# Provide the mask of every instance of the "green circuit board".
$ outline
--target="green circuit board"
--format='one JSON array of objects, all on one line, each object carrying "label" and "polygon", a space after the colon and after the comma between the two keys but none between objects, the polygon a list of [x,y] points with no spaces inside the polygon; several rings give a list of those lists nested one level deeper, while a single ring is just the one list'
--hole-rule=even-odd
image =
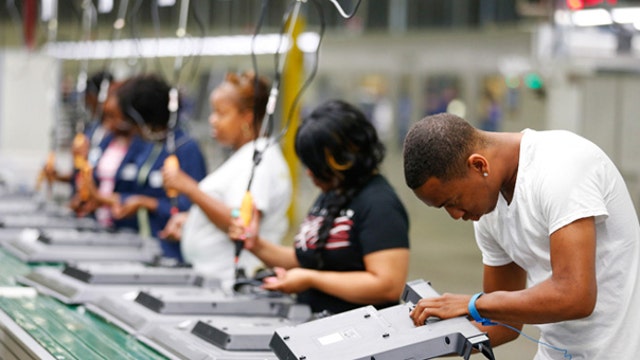
[{"label": "green circuit board", "polygon": [[8,253],[2,249],[0,249],[0,286],[17,286],[15,279],[18,276],[25,275],[31,271],[31,267],[12,255]]},{"label": "green circuit board", "polygon": [[5,313],[56,359],[130,359],[135,360],[158,359],[167,359],[165,357],[145,345],[129,334],[85,310],[84,306],[73,306],[65,305],[52,297],[38,295],[33,297],[0,297],[0,309]]}]

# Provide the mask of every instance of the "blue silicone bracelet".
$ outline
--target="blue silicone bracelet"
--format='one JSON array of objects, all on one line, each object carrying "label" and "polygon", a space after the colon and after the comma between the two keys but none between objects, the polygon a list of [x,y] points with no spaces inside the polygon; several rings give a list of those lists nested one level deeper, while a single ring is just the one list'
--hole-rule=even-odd
[{"label": "blue silicone bracelet", "polygon": [[481,316],[478,311],[475,304],[478,298],[484,294],[483,292],[479,292],[472,296],[468,304],[468,309],[469,313],[474,320],[486,326],[491,325],[495,325],[495,323],[488,319]]}]

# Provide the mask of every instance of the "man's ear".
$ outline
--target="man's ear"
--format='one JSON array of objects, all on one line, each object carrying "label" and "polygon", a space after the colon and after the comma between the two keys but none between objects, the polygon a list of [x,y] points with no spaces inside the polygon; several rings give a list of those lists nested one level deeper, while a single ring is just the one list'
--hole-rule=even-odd
[{"label": "man's ear", "polygon": [[480,154],[475,153],[470,155],[467,161],[468,166],[470,170],[476,172],[481,175],[489,172],[489,165],[488,161],[484,156]]}]

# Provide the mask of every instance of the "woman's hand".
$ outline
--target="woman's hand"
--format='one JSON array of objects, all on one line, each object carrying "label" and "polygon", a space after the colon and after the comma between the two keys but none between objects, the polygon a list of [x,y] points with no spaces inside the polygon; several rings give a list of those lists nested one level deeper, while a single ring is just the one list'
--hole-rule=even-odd
[{"label": "woman's hand", "polygon": [[274,270],[277,276],[268,277],[263,280],[263,288],[268,290],[284,292],[285,293],[298,293],[307,290],[311,287],[311,280],[316,270],[307,269],[298,267],[287,270],[280,267],[275,267]]},{"label": "woman's hand", "polygon": [[75,194],[72,198],[69,204],[69,208],[75,212],[78,217],[84,217],[94,212],[100,205],[95,199],[91,198],[87,200],[82,200],[79,194]]},{"label": "woman's hand", "polygon": [[148,203],[152,200],[148,197],[140,195],[134,195],[129,197],[123,202],[119,201],[119,196],[117,202],[113,202],[111,208],[112,215],[114,219],[121,219],[134,216],[139,208],[146,208],[150,210],[153,210]]},{"label": "woman's hand", "polygon": [[142,205],[142,201],[139,196],[133,195],[135,196],[129,196],[125,202],[118,201],[111,206],[111,213],[114,219],[123,219],[134,215]]},{"label": "woman's hand", "polygon": [[228,231],[228,234],[231,240],[236,241],[244,241],[244,248],[250,250],[256,246],[260,241],[258,236],[259,232],[259,223],[260,215],[254,203],[252,205],[252,215],[249,224],[245,225],[242,218],[234,213],[237,211],[232,212],[233,219]]},{"label": "woman's hand", "polygon": [[160,238],[168,240],[180,241],[182,236],[182,230],[183,226],[186,221],[188,216],[188,212],[181,212],[171,216],[171,217],[164,228],[158,234]]},{"label": "woman's hand", "polygon": [[172,189],[177,191],[180,193],[188,195],[189,191],[195,187],[196,189],[198,185],[196,181],[187,174],[181,170],[168,167],[162,167],[163,185],[164,189]]}]

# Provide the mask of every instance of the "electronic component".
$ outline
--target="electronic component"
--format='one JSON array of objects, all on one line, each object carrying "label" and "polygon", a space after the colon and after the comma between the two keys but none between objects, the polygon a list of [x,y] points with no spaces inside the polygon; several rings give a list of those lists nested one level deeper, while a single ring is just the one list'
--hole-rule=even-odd
[{"label": "electronic component", "polygon": [[426,282],[419,280],[407,284],[404,293],[406,303],[379,310],[371,306],[367,306],[302,324],[277,329],[272,338],[270,345],[280,360],[299,359],[313,360],[318,359],[354,359],[363,360],[428,359],[446,355],[457,354],[468,360],[474,348],[490,359],[494,359],[488,336],[476,327],[465,317],[458,317],[446,320],[430,321],[427,325],[416,327],[408,315],[413,305],[411,300],[416,301],[423,297],[439,295]]}]

